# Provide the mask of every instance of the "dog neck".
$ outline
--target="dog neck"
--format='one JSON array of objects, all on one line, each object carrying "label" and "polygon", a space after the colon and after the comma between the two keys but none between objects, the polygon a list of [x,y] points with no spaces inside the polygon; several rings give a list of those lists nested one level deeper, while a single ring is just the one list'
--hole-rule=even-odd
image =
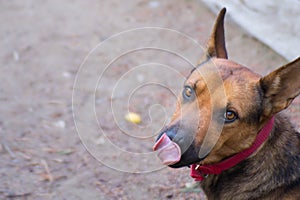
[{"label": "dog neck", "polygon": [[248,148],[224,160],[219,163],[214,164],[206,165],[193,164],[191,167],[191,177],[193,177],[196,181],[200,181],[204,180],[207,175],[212,174],[220,174],[224,171],[229,169],[233,167],[253,154],[266,140],[270,134],[272,130],[274,125],[275,117],[272,117],[257,135],[257,136],[253,144]]}]

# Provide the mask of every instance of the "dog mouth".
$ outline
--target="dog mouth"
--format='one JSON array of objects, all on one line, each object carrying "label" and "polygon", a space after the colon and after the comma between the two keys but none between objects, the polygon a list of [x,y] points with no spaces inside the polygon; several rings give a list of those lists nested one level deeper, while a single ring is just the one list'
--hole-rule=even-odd
[{"label": "dog mouth", "polygon": [[171,165],[176,163],[180,161],[181,155],[181,150],[178,144],[174,142],[168,137],[166,133],[164,133],[157,141],[153,147],[154,152],[155,151],[158,151],[157,154],[159,158],[163,163],[165,165]]},{"label": "dog mouth", "polygon": [[157,151],[157,155],[164,165],[166,165],[172,168],[178,168],[192,165],[193,164],[198,163],[205,158],[202,158],[202,159],[198,157],[198,152],[194,145],[192,144],[183,152],[179,145],[170,138],[167,134],[168,133],[162,133],[158,138],[156,142],[153,147],[153,151]]}]

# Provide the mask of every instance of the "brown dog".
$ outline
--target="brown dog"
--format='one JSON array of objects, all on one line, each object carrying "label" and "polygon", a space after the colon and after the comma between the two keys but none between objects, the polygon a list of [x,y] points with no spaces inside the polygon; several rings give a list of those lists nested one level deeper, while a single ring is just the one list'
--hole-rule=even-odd
[{"label": "brown dog", "polygon": [[204,60],[189,76],[184,84],[184,89],[171,122],[160,134],[154,147],[163,163],[175,168],[186,166],[191,166],[191,176],[200,181],[208,199],[221,200],[267,199],[278,200],[289,199],[300,200],[300,134],[295,130],[287,119],[279,112],[289,106],[293,99],[300,94],[300,58],[280,68],[264,77],[259,76],[245,67],[231,61],[227,60],[227,55],[224,38],[224,18],[226,10],[222,9],[217,19],[208,45],[207,54]]}]

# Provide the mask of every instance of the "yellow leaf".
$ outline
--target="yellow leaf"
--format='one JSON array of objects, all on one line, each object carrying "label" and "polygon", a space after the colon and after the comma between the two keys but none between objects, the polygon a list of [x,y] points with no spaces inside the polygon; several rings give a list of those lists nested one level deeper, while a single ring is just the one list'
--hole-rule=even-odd
[{"label": "yellow leaf", "polygon": [[126,120],[132,123],[137,124],[141,123],[141,118],[139,114],[132,112],[130,112],[126,114],[125,117]]}]

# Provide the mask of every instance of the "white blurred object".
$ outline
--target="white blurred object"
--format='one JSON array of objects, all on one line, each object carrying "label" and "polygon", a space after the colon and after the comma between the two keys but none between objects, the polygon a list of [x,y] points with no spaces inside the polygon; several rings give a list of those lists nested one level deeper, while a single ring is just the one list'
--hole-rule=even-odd
[{"label": "white blurred object", "polygon": [[55,126],[59,128],[65,128],[66,126],[66,125],[65,121],[61,120],[60,120],[56,122],[55,121],[54,126]]},{"label": "white blurred object", "polygon": [[67,72],[63,72],[62,75],[66,78],[67,78],[71,77],[71,73]]},{"label": "white blurred object", "polygon": [[99,139],[96,139],[95,143],[98,145],[106,144],[105,143],[105,138],[101,137],[97,138]]},{"label": "white blurred object", "polygon": [[139,82],[143,82],[145,79],[144,75],[140,74],[137,75],[137,79]]},{"label": "white blurred object", "polygon": [[159,4],[161,4],[157,1],[150,1],[149,4],[150,9],[151,8],[155,8],[159,7]]},{"label": "white blurred object", "polygon": [[13,57],[15,61],[19,61],[19,57],[20,59],[19,54],[17,51],[13,51]]},{"label": "white blurred object", "polygon": [[202,0],[210,9],[216,13],[223,7],[227,7],[227,14],[230,15],[233,20],[248,32],[255,37],[267,45],[279,54],[289,60],[293,60],[299,56],[300,48],[300,1],[298,0],[243,0],[234,1],[228,0]]}]

